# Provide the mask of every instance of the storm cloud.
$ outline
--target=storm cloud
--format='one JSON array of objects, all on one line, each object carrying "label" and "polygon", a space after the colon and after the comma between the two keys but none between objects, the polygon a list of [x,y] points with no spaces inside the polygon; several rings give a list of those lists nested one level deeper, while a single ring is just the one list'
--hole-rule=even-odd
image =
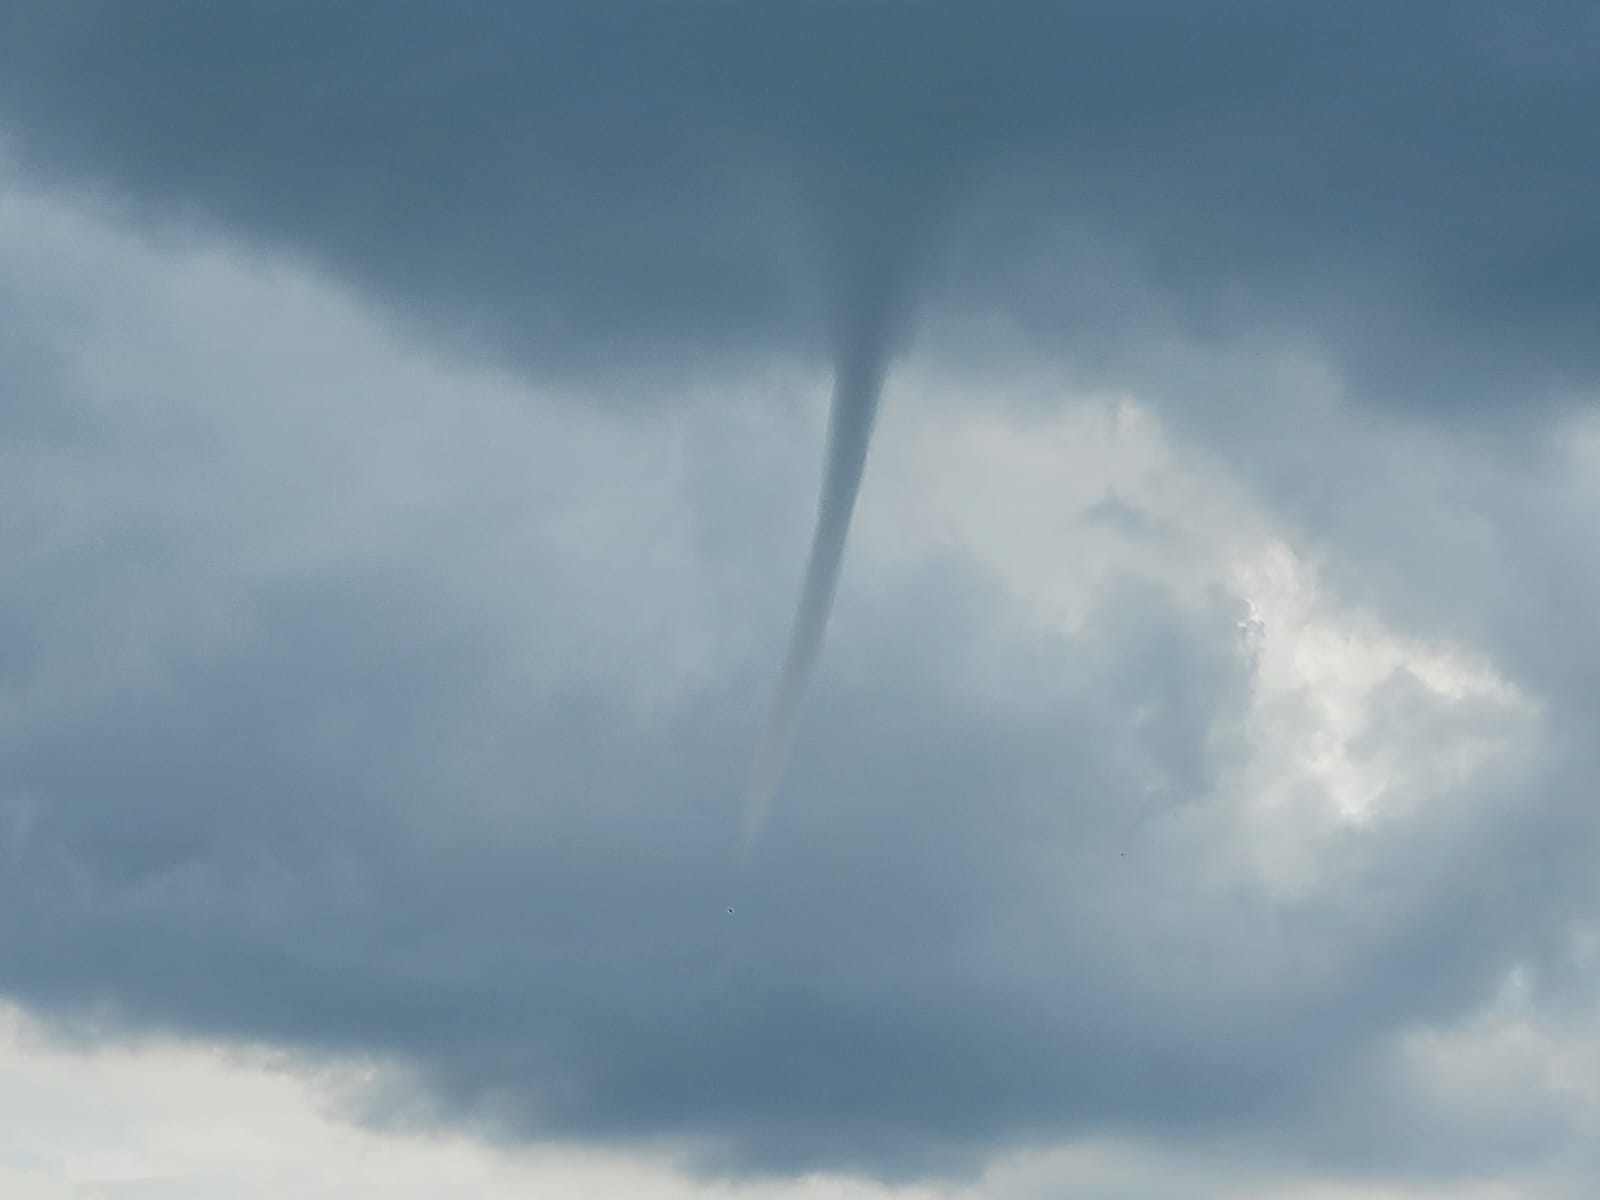
[{"label": "storm cloud", "polygon": [[[1597,321],[1600,317],[1600,27],[1589,5],[1156,3],[623,4],[11,4],[0,18],[0,366],[7,577],[0,595],[0,989],[48,1021],[254,1042],[384,1064],[357,1107],[367,1122],[468,1127],[491,1139],[676,1147],[702,1172],[970,1179],[1006,1153],[1106,1136],[1328,1175],[1467,1180],[1535,1166],[1591,1179],[1597,1102],[1527,1073],[1453,1089],[1451,1047],[1502,1027],[1593,1030],[1593,707]],[[726,911],[749,766],[783,648],[822,457],[819,413],[833,375],[861,401],[834,473],[854,476],[878,424],[840,606],[810,704],[782,710],[791,777]],[[815,534],[822,563],[794,643],[814,658],[851,504]]]},{"label": "storm cloud", "polygon": [[[637,4],[602,3],[486,4],[447,17],[432,5],[105,4],[13,5],[5,19],[5,99],[11,136],[29,162],[109,186],[149,219],[202,218],[313,257],[465,338],[491,342],[532,369],[612,365],[623,352],[724,361],[729,352],[820,346],[869,291],[895,281],[935,213],[966,213],[939,246],[979,279],[948,269],[947,302],[1015,306],[1046,320],[1053,308],[1018,283],[1053,237],[1089,241],[1049,274],[1096,312],[1094,339],[1131,316],[1104,285],[1157,287],[1187,321],[1256,331],[1263,316],[1328,346],[1348,367],[1395,376],[1391,390],[1405,395],[1538,361],[1540,385],[1581,380],[1592,367],[1596,170],[1585,119],[1597,98],[1594,16],[1586,4],[1485,5],[1064,4]],[[1056,335],[1074,347],[1091,341],[1064,321]]]}]

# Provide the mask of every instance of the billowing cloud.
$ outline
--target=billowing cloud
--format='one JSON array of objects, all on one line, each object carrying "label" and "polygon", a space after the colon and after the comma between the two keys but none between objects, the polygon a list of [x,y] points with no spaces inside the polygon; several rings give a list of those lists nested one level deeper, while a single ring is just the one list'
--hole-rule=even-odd
[{"label": "billowing cloud", "polygon": [[[40,1018],[369,1058],[383,1069],[352,1103],[369,1124],[466,1128],[491,1140],[669,1148],[702,1174],[847,1173],[1032,1187],[1007,1155],[1225,1151],[1264,1196],[1282,1179],[1583,1180],[1595,1098],[1549,1064],[1592,1038],[1593,948],[1592,511],[1593,164],[1581,116],[1600,87],[1578,6],[1489,6],[583,5],[496,8],[46,5],[0,17],[0,117],[11,150],[0,218],[2,584],[0,588],[0,988]],[[830,362],[867,321],[888,389],[841,606],[787,787],[727,912],[745,782],[795,592]],[[1151,1194],[1190,1194],[1152,1165]]]}]

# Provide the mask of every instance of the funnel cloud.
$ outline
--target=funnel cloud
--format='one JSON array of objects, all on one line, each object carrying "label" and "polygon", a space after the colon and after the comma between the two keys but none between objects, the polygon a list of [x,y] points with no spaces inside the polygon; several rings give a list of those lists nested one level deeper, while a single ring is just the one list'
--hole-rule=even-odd
[{"label": "funnel cloud", "polygon": [[787,656],[750,772],[741,843],[747,851],[760,833],[784,775],[793,746],[802,700],[816,665],[836,591],[853,511],[859,491],[885,375],[885,332],[881,321],[865,331],[838,356],[829,420],[825,468],[814,533]]},{"label": "funnel cloud", "polygon": [[[885,153],[876,170],[830,167],[819,178],[855,175],[854,187],[819,188],[814,194],[821,222],[823,261],[833,334],[833,380],[823,474],[814,530],[787,652],[748,778],[740,851],[748,854],[766,821],[792,755],[802,704],[822,650],[890,359],[905,339],[920,280],[917,275],[935,234],[936,217],[951,208],[957,164],[965,161],[950,145],[948,157],[937,163],[900,161]],[[907,138],[926,124],[928,117],[914,108],[898,121]]]}]

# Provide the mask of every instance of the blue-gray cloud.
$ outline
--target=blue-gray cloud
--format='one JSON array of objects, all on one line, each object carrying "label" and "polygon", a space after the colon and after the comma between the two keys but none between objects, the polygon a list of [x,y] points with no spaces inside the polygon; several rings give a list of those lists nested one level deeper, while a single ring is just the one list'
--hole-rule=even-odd
[{"label": "blue-gray cloud", "polygon": [[[438,1115],[515,1137],[681,1138],[730,1170],[848,1167],[887,1175],[964,1168],[1009,1145],[1105,1130],[1270,1145],[1339,1162],[1468,1170],[1504,1146],[1414,1137],[1390,1053],[1404,1030],[1462,1019],[1520,962],[1536,970],[1552,1004],[1591,985],[1568,953],[1574,924],[1591,912],[1587,654],[1593,586],[1570,479],[1548,488],[1504,447],[1541,439],[1593,379],[1597,170],[1585,123],[1600,97],[1591,19],[1582,6],[1159,4],[622,5],[13,5],[0,20],[0,123],[27,170],[180,247],[193,232],[332,275],[440,347],[582,395],[631,401],[621,431],[676,411],[691,432],[716,425],[686,396],[838,352],[870,318],[883,354],[905,350],[923,308],[953,335],[930,355],[972,356],[998,313],[1009,346],[1148,393],[1185,435],[1215,448],[1329,564],[1337,594],[1480,648],[1546,709],[1538,751],[1377,832],[1307,830],[1333,882],[1284,898],[1230,863],[1240,763],[1267,757],[1246,717],[1262,682],[1242,598],[1225,589],[1197,604],[1135,579],[1107,590],[1071,633],[1021,626],[985,571],[956,552],[889,573],[842,630],[784,809],[730,920],[722,905],[742,785],[782,613],[779,581],[797,530],[752,506],[750,469],[691,453],[685,484],[604,477],[605,454],[550,451],[529,466],[543,490],[500,494],[477,477],[497,438],[476,436],[442,477],[463,499],[398,501],[368,478],[363,438],[325,435],[309,417],[259,420],[339,359],[323,345],[273,383],[270,353],[187,374],[202,339],[144,346],[124,298],[12,276],[1,343],[13,517],[0,533],[20,564],[0,607],[0,678],[7,686],[0,986],[42,1011],[396,1057]],[[1497,718],[1397,678],[1372,694],[1371,726],[1431,746]],[[432,429],[397,374],[318,393],[336,430]],[[1250,352],[1289,346],[1324,362],[1344,392],[1328,412],[1270,393]],[[676,506],[692,531],[671,545],[704,590],[648,559],[660,529],[614,534],[605,514]],[[726,635],[712,671],[675,670],[642,629],[688,647]],[[533,525],[472,530],[514,501],[543,506]],[[1105,504],[1101,524],[1125,529],[1135,508]]]},{"label": "blue-gray cloud", "polygon": [[[906,259],[940,245],[963,290],[945,298],[1030,309],[1023,286],[1046,234],[1071,235],[1031,313],[1079,351],[1102,347],[1139,314],[1118,306],[1132,270],[1197,327],[1255,329],[1266,316],[1328,346],[1391,398],[1436,400],[1468,383],[1479,393],[1581,382],[1592,368],[1598,169],[1585,125],[1600,88],[1593,14],[1581,3],[1407,5],[1135,4],[487,4],[462,14],[426,4],[126,6],[85,0],[8,9],[0,101],[11,136],[39,164],[113,186],[148,213],[190,213],[320,257],[403,308],[544,370],[613,364],[630,351],[703,360],[754,348],[816,347],[874,291],[903,286]],[[1103,275],[1107,249],[1127,255]]]}]

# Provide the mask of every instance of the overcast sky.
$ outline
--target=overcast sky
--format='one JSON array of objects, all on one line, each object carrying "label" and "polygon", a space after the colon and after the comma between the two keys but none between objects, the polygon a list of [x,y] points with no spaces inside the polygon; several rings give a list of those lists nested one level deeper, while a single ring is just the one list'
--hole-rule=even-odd
[{"label": "overcast sky", "polygon": [[[0,1190],[23,1199],[570,1195],[685,1200],[1580,1200],[1600,1193],[1600,392],[1600,11],[1588,0],[1273,0],[345,3],[23,0],[0,9]],[[786,776],[752,830],[748,779],[784,664],[822,488],[839,489],[839,429],[873,437],[824,647],[800,702]]]}]

